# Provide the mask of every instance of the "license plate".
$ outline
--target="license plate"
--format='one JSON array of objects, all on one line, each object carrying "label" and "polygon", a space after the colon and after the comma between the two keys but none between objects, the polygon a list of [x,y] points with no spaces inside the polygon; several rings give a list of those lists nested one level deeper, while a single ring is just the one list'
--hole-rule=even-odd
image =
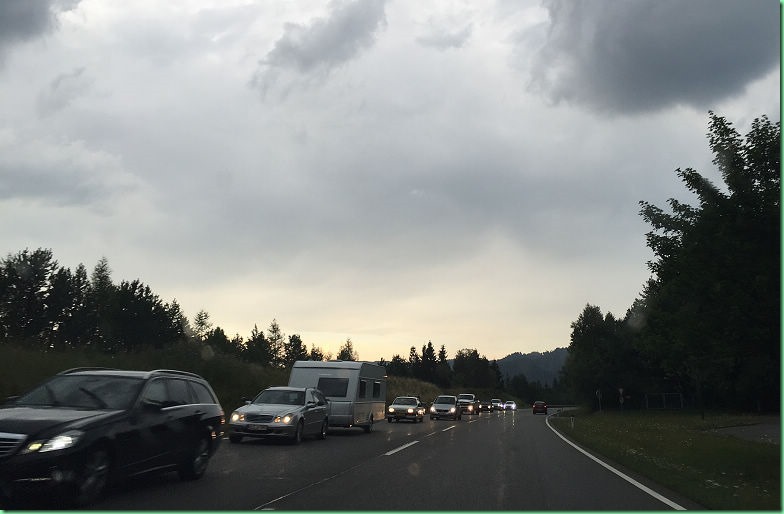
[{"label": "license plate", "polygon": [[263,432],[268,430],[268,429],[267,425],[259,424],[248,424],[246,428],[250,431],[254,431]]}]

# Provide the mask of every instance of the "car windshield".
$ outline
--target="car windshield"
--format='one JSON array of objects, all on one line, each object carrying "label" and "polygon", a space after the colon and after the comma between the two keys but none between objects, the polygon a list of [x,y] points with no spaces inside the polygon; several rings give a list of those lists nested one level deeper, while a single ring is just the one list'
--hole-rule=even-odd
[{"label": "car windshield", "polygon": [[137,395],[142,383],[141,378],[95,375],[57,375],[47,382],[33,389],[16,400],[16,405],[81,408],[85,409],[118,410],[129,409]]},{"label": "car windshield", "polygon": [[398,405],[416,405],[417,402],[415,398],[407,397],[397,397],[393,402],[393,404]]},{"label": "car windshield", "polygon": [[455,402],[455,397],[453,396],[438,396],[434,403],[439,404],[454,404]]},{"label": "car windshield", "polygon": [[459,396],[458,394],[458,399],[467,400],[471,400],[473,399],[473,395],[469,394],[460,394]]},{"label": "car windshield", "polygon": [[253,401],[254,404],[268,404],[291,405],[304,405],[305,401],[305,395],[304,391],[290,390],[269,390],[269,389],[261,392]]}]

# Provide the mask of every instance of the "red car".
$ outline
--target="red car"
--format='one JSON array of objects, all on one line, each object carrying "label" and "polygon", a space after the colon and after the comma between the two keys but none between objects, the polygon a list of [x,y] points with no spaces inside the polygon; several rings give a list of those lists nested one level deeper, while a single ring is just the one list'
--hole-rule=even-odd
[{"label": "red car", "polygon": [[534,415],[538,413],[548,414],[547,413],[547,405],[545,402],[541,401],[535,401],[532,406],[532,412]]}]

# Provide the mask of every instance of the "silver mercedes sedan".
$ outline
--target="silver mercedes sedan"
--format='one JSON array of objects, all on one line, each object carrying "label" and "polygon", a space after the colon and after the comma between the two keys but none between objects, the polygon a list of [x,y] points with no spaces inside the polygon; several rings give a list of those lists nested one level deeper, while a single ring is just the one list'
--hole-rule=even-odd
[{"label": "silver mercedes sedan", "polygon": [[263,438],[284,438],[295,444],[299,444],[305,436],[313,435],[325,440],[329,423],[330,407],[328,401],[319,389],[313,388],[279,387],[269,387],[258,394],[252,401],[246,399],[246,404],[233,412],[229,420],[229,438],[231,443],[240,443],[244,437]]}]

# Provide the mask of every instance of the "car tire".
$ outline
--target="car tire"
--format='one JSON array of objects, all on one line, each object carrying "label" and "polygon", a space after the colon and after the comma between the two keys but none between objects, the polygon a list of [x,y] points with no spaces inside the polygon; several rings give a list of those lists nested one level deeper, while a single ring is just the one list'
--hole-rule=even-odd
[{"label": "car tire", "polygon": [[391,423],[392,422],[392,418],[390,417],[387,418],[388,423]]},{"label": "car tire", "polygon": [[80,475],[76,484],[75,495],[73,499],[77,507],[87,505],[99,499],[103,493],[109,481],[111,466],[111,461],[108,451],[101,446],[90,451],[81,470]]},{"label": "car tire", "polygon": [[319,439],[324,440],[327,438],[328,422],[327,418],[325,418],[322,423],[321,428],[319,435]]},{"label": "car tire", "polygon": [[367,433],[369,433],[372,431],[374,420],[372,415],[369,420],[369,424],[363,426],[363,430]]},{"label": "car tire", "polygon": [[243,436],[239,435],[231,434],[233,435],[229,435],[229,438],[230,442],[236,444],[241,443]]},{"label": "car tire", "polygon": [[304,422],[300,421],[297,426],[291,440],[291,444],[297,445],[301,443],[303,438],[304,428]]},{"label": "car tire", "polygon": [[431,415],[430,418],[430,420],[435,420],[436,418],[436,417]]},{"label": "car tire", "polygon": [[206,471],[210,456],[210,443],[206,437],[200,437],[197,443],[188,454],[185,461],[181,464],[178,470],[178,474],[182,480],[195,480],[201,478]]}]

